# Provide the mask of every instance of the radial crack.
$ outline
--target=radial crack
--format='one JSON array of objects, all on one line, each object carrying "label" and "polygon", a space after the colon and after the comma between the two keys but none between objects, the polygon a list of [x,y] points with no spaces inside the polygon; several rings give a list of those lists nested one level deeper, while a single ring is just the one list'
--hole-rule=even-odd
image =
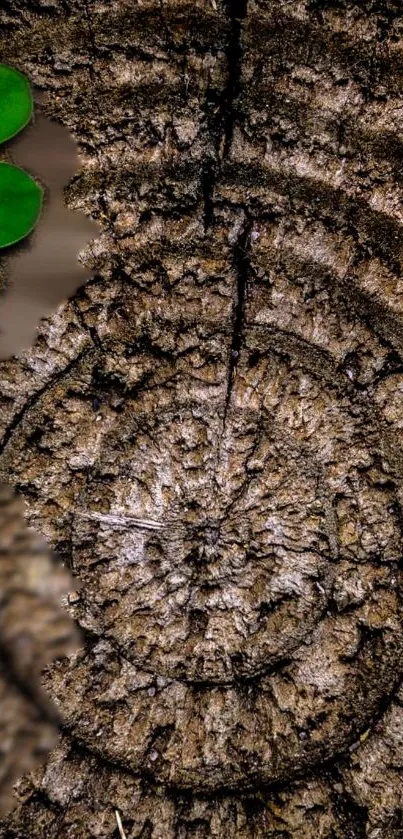
[{"label": "radial crack", "polygon": [[245,304],[250,268],[248,250],[248,246],[251,227],[251,223],[247,222],[244,226],[239,235],[234,250],[234,257],[233,261],[236,273],[236,289],[233,313],[233,322],[231,347],[229,357],[226,398],[224,416],[224,428],[225,426],[225,420],[231,397],[237,363],[241,348],[244,330],[245,310]]},{"label": "radial crack", "polygon": [[223,156],[224,158],[228,155],[232,141],[235,119],[235,113],[234,102],[239,92],[243,52],[241,41],[242,25],[241,21],[246,17],[247,11],[247,0],[228,0],[227,7],[231,26],[229,39],[226,52],[228,65],[228,81],[223,96],[222,119],[222,131],[224,138]]},{"label": "radial crack", "polygon": [[215,138],[215,153],[218,160],[218,165],[212,160],[204,164],[202,176],[202,187],[204,206],[204,226],[206,231],[211,225],[214,215],[214,204],[213,197],[217,173],[222,161],[229,153],[231,145],[235,120],[235,113],[234,102],[239,92],[243,52],[241,43],[242,21],[246,16],[248,0],[227,0],[226,5],[230,23],[228,41],[226,49],[227,67],[227,82],[219,95],[210,89],[211,102],[206,101],[207,113],[209,106],[213,106],[214,116],[207,119],[210,124],[210,131]]}]

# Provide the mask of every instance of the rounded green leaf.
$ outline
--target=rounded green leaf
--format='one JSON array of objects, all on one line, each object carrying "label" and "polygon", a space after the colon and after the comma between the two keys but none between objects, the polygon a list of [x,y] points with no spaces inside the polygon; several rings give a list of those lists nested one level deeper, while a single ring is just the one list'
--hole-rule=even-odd
[{"label": "rounded green leaf", "polygon": [[17,70],[4,64],[0,64],[0,142],[3,142],[11,138],[20,132],[30,120],[33,109],[33,100],[30,85],[26,76],[21,73]]},{"label": "rounded green leaf", "polygon": [[18,167],[1,161],[0,166],[0,249],[13,244],[24,238],[32,231],[41,212],[43,193],[42,188],[24,171]]}]

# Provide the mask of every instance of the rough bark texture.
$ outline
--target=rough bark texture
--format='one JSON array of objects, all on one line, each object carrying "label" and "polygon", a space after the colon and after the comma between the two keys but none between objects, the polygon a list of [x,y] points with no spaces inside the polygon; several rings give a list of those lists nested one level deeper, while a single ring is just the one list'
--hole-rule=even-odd
[{"label": "rough bark texture", "polygon": [[44,683],[65,717],[63,740],[46,767],[18,785],[20,805],[0,829],[2,839],[118,837],[117,809],[128,838],[248,837],[390,839],[402,836],[403,697],[399,690],[403,664],[401,600],[403,371],[401,193],[403,24],[400,3],[384,0],[354,3],[347,0],[113,1],[10,3],[3,19],[3,56],[49,93],[48,115],[63,121],[80,143],[83,169],[67,189],[68,204],[103,222],[103,234],[86,256],[95,278],[41,327],[34,349],[1,367],[2,429],[0,477],[12,481],[27,500],[30,521],[64,557],[83,587],[71,596],[71,611],[87,635],[85,647],[75,658],[47,669]]}]

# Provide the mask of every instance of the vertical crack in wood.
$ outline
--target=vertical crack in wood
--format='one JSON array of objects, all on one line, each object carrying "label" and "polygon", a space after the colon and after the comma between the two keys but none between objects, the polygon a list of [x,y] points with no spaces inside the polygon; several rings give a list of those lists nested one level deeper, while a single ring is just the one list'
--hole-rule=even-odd
[{"label": "vertical crack in wood", "polygon": [[224,91],[222,113],[222,132],[224,136],[223,158],[227,157],[229,153],[233,136],[234,127],[236,116],[236,110],[234,104],[239,92],[242,64],[243,52],[241,40],[242,28],[242,22],[245,18],[247,13],[247,0],[229,0],[226,4],[230,20],[230,35],[227,48],[228,78],[227,85]]},{"label": "vertical crack in wood", "polygon": [[203,168],[202,179],[202,186],[204,205],[204,225],[206,232],[214,221],[214,203],[213,196],[218,171],[224,159],[229,155],[232,141],[236,114],[235,101],[239,93],[243,53],[241,40],[242,30],[242,22],[246,17],[248,0],[232,0],[225,4],[229,19],[229,35],[226,49],[227,69],[227,82],[218,98],[210,89],[211,101],[206,101],[206,110],[208,115],[209,108],[216,106],[213,117],[207,117],[210,132],[215,138],[215,149],[216,161],[212,160],[208,161]]},{"label": "vertical crack in wood", "polygon": [[236,274],[236,285],[235,298],[233,312],[233,322],[231,346],[229,356],[226,399],[224,413],[224,429],[231,397],[236,371],[237,364],[241,349],[244,329],[246,295],[249,275],[250,271],[249,256],[248,252],[251,228],[251,222],[246,220],[241,231],[238,236],[234,249],[234,257],[233,262]]}]

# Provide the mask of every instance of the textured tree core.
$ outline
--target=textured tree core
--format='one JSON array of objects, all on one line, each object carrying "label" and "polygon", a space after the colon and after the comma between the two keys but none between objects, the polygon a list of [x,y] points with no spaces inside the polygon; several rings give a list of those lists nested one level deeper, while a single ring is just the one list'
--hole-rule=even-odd
[{"label": "textured tree core", "polygon": [[400,683],[403,661],[401,597],[403,380],[401,168],[403,23],[399,3],[286,0],[99,2],[45,2],[35,12],[9,0],[6,54],[49,93],[48,113],[68,127],[80,144],[82,170],[66,190],[67,203],[103,223],[103,234],[85,255],[94,278],[41,327],[34,347],[19,360],[2,365],[0,478],[11,480],[27,500],[29,522],[63,555],[82,587],[70,596],[71,610],[87,639],[79,655],[48,668],[43,682],[65,718],[63,740],[45,768],[19,784],[20,805],[0,830],[1,839],[117,837],[117,809],[128,838],[277,837],[284,839],[397,839],[402,836],[402,720]]}]

